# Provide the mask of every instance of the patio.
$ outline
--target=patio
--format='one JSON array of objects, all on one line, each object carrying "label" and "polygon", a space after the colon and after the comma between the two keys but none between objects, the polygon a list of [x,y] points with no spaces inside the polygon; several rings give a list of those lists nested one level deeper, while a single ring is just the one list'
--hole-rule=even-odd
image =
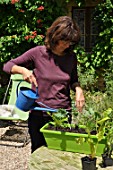
[{"label": "patio", "polygon": [[[81,161],[81,157],[86,156],[83,154],[68,152],[66,152],[57,150],[49,149],[45,147],[42,147],[38,149],[32,154],[31,153],[30,159],[28,164],[29,170],[61,170],[82,170]],[[101,157],[97,157],[97,169],[100,170],[113,170],[113,166],[109,167],[103,168],[100,166],[101,162]]]}]

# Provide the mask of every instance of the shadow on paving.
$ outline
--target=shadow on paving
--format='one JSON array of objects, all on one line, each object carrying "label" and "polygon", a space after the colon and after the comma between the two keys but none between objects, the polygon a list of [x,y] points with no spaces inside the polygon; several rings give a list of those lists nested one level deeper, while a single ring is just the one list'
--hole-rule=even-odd
[{"label": "shadow on paving", "polygon": [[26,129],[24,128],[20,128],[14,127],[16,128],[11,128],[7,130],[6,131],[1,137],[1,140],[8,141],[19,142],[23,142],[26,134],[27,132],[27,127]]},{"label": "shadow on paving", "polygon": [[0,128],[4,128],[9,126],[14,123],[11,121],[4,120],[0,120]]},{"label": "shadow on paving", "polygon": [[[0,141],[1,139],[2,144],[0,144],[0,145],[4,145],[6,144],[3,144],[3,140],[4,141],[12,142],[23,143],[23,146],[29,143],[30,141],[30,137],[28,133],[28,129],[27,122],[22,122],[18,124],[14,123],[16,122],[3,121],[1,122],[0,120],[0,128],[8,127],[8,129],[6,129],[6,130],[0,137]],[[10,143],[9,144],[10,146]]]}]

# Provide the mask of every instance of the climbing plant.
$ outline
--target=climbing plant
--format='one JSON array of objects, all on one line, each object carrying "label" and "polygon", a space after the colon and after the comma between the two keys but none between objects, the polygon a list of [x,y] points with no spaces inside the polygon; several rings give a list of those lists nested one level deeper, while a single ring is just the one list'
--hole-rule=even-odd
[{"label": "climbing plant", "polygon": [[108,67],[109,61],[112,59],[113,55],[113,2],[110,0],[104,0],[95,7],[95,20],[98,24],[99,33],[98,37],[96,41],[96,45],[93,48],[91,53],[89,54],[85,53],[85,49],[80,48],[82,47],[77,47],[77,51],[78,51],[80,55],[79,56],[79,61],[85,68],[89,68],[96,69],[100,67],[102,68],[103,66],[104,68]]}]

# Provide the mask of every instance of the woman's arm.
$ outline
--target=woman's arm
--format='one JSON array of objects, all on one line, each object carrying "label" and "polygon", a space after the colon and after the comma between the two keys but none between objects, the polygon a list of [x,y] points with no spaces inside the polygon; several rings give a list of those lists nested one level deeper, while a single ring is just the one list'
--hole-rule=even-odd
[{"label": "woman's arm", "polygon": [[4,64],[3,70],[7,73],[10,74],[22,74],[24,80],[30,83],[34,83],[36,87],[37,85],[36,79],[32,73],[29,69],[31,69],[30,66],[32,65],[34,69],[35,67],[34,65],[35,61],[35,57],[37,57],[40,55],[39,54],[38,52],[38,56],[36,55],[37,53],[38,50],[39,52],[39,49],[35,47],[36,48],[33,48],[24,53],[20,56],[16,58],[11,60]]},{"label": "woman's arm", "polygon": [[85,103],[85,100],[82,88],[80,86],[80,82],[78,81],[77,66],[77,60],[75,57],[74,64],[71,76],[71,82],[70,82],[72,90],[73,90],[76,92],[75,99],[75,103],[76,107],[80,113],[81,112],[82,112],[83,107]]},{"label": "woman's arm", "polygon": [[14,65],[11,70],[11,73],[14,74],[22,74],[24,80],[32,84],[33,82],[36,87],[38,86],[38,85],[36,81],[36,79],[34,75],[33,75],[31,71],[24,67],[20,66]]}]

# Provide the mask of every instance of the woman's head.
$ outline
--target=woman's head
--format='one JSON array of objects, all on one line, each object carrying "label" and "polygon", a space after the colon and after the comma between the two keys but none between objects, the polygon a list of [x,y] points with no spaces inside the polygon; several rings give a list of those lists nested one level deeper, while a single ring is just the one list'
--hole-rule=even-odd
[{"label": "woman's head", "polygon": [[71,17],[67,16],[60,16],[62,17],[58,17],[48,29],[46,34],[45,43],[46,47],[51,50],[55,49],[59,42],[60,41],[67,42],[71,45],[75,45],[78,44],[78,43],[80,39],[80,32],[79,28],[75,22],[73,21]]}]

